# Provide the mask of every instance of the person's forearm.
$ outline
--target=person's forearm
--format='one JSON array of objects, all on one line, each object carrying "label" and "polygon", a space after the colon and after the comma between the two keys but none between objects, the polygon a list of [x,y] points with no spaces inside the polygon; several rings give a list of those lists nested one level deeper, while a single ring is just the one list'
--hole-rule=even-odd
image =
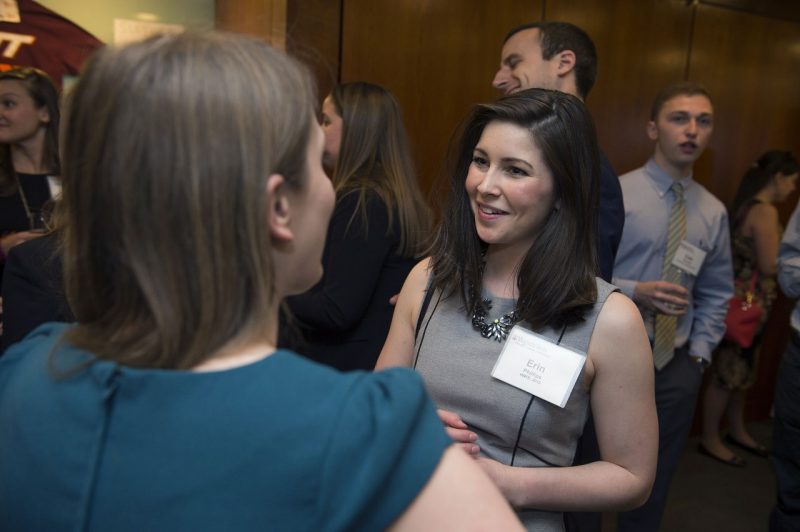
[{"label": "person's forearm", "polygon": [[507,466],[498,464],[496,473],[492,475],[501,491],[515,509],[535,509],[555,511],[585,511],[628,510],[639,506],[645,502],[650,492],[651,482],[618,465],[608,462],[601,461],[579,466],[529,468]]},{"label": "person's forearm", "polygon": [[[695,320],[693,321],[691,333],[688,340],[689,352],[690,356],[700,357],[711,363],[712,353],[723,337],[725,332],[725,313],[720,313],[710,317],[707,315],[699,316],[695,315]],[[727,310],[727,305],[719,308]]]},{"label": "person's forearm", "polygon": [[779,257],[778,268],[778,280],[782,290],[788,297],[795,298],[800,296],[800,256],[791,256],[785,252]]},{"label": "person's forearm", "polygon": [[695,305],[691,333],[689,338],[690,354],[711,361],[712,352],[723,338],[725,331],[725,321],[730,299],[734,295],[732,282],[725,290],[718,289],[714,291],[708,290],[697,290],[695,296]]}]

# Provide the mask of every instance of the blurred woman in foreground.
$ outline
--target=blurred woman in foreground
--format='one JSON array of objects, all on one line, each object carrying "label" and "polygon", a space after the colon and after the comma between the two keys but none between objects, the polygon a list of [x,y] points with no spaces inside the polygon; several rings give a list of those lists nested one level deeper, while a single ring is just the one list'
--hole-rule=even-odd
[{"label": "blurred woman in foreground", "polygon": [[8,351],[0,363],[0,528],[7,530],[360,530],[440,528],[515,527],[512,514],[490,483],[460,450],[452,448],[418,378],[408,371],[343,375],[276,347],[278,305],[283,297],[309,289],[321,276],[320,256],[335,196],[321,166],[323,136],[314,119],[312,87],[304,71],[284,55],[249,37],[213,34],[156,37],[121,49],[107,48],[90,61],[72,93],[64,140],[64,256],[66,293],[78,323],[74,326],[46,324]]}]

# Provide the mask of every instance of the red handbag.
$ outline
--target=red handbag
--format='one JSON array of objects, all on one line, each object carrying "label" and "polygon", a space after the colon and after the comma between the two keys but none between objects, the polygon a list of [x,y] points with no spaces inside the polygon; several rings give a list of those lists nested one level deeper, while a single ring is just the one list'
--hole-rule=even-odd
[{"label": "red handbag", "polygon": [[757,271],[754,271],[751,280],[750,288],[745,293],[744,299],[735,296],[731,298],[725,322],[726,326],[725,339],[739,345],[743,348],[748,348],[752,346],[764,310],[754,298],[757,279]]}]

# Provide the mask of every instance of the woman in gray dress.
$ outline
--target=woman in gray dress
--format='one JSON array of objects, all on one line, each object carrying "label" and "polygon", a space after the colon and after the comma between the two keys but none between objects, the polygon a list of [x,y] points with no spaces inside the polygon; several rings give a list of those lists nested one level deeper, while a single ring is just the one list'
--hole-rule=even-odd
[{"label": "woman in gray dress", "polygon": [[[378,366],[414,366],[423,376],[451,436],[470,450],[517,511],[528,530],[563,530],[562,511],[624,510],[636,507],[646,501],[656,471],[657,433],[651,352],[641,317],[633,302],[596,276],[597,266],[594,241],[598,199],[598,153],[593,125],[582,102],[556,91],[529,90],[475,108],[463,126],[455,148],[449,199],[429,258],[417,265],[405,282]],[[590,405],[597,429],[602,460],[574,468],[571,463]]]}]

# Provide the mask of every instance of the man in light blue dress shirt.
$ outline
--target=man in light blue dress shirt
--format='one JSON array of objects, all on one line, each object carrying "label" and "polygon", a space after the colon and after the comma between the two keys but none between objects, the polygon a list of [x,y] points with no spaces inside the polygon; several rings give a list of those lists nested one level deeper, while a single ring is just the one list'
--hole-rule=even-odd
[{"label": "man in light blue dress shirt", "polygon": [[[660,432],[658,465],[655,483],[650,498],[644,506],[636,510],[619,514],[618,525],[620,531],[656,531],[662,516],[669,484],[688,435],[703,371],[710,363],[712,352],[723,336],[728,302],[733,293],[733,277],[727,212],[723,204],[692,178],[693,166],[708,144],[713,128],[713,108],[709,95],[701,85],[686,82],[670,86],[661,91],[654,102],[646,133],[656,143],[653,157],[642,167],[620,177],[625,208],[625,220],[622,239],[615,262],[613,282],[638,304],[653,343],[656,315],[661,314],[678,318],[674,330],[674,351],[667,342],[667,354],[655,370],[656,396]],[[678,193],[683,196],[685,227],[685,236],[675,257],[696,266],[678,270],[677,283],[662,280],[670,221]]]},{"label": "man in light blue dress shirt", "polygon": [[[800,302],[797,302],[791,316],[792,336],[780,366],[776,385],[774,406],[775,412],[773,439],[772,460],[777,482],[777,502],[771,513],[769,527],[770,532],[784,532],[800,530]],[[789,221],[780,246],[778,262],[778,281],[784,293],[789,297],[796,298],[800,297],[800,205],[798,205]]]}]

